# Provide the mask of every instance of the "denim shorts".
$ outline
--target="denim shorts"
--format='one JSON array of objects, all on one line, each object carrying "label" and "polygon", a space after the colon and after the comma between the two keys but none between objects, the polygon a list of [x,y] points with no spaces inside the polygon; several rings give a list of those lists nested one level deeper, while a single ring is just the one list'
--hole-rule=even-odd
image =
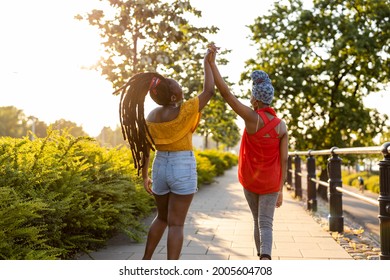
[{"label": "denim shorts", "polygon": [[186,195],[195,193],[197,190],[197,173],[195,157],[193,151],[176,151],[172,152],[164,151],[156,151],[155,157],[153,162],[152,171],[152,181],[153,179],[152,190],[155,195],[163,195],[171,192],[180,195]]}]

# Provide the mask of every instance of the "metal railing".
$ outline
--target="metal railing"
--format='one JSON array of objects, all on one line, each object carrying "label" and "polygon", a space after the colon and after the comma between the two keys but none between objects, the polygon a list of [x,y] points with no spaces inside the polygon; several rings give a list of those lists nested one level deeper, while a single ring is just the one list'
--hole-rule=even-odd
[{"label": "metal railing", "polygon": [[[334,147],[329,150],[305,151],[301,151],[289,152],[287,181],[289,185],[294,187],[295,196],[302,198],[302,177],[304,177],[301,168],[301,156],[307,156],[307,164],[307,209],[313,211],[317,211],[317,186],[327,189],[327,196],[329,203],[329,231],[343,232],[344,224],[342,201],[342,195],[343,193],[365,201],[371,204],[379,206],[379,211],[378,215],[380,228],[380,243],[381,249],[380,260],[390,260],[390,142],[386,142],[382,146],[347,148],[340,148]],[[346,155],[348,154],[364,155],[371,154],[383,154],[384,158],[379,162],[380,192],[378,200],[371,199],[344,189],[342,186],[341,159],[338,155]],[[328,182],[323,181],[316,179],[316,165],[315,156],[323,156],[330,155],[327,166]],[[294,158],[294,170],[292,162]]]}]

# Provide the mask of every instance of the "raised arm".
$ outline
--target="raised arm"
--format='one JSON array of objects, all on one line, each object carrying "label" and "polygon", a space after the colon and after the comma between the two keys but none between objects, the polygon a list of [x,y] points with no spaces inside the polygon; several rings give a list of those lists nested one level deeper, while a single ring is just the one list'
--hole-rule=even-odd
[{"label": "raised arm", "polygon": [[201,94],[199,96],[199,111],[201,111],[206,105],[210,99],[211,99],[215,92],[214,85],[214,79],[210,65],[209,60],[209,56],[211,55],[212,51],[211,49],[208,49],[203,62],[204,66],[204,79],[203,90]]},{"label": "raised arm", "polygon": [[222,77],[217,66],[215,61],[216,57],[216,50],[210,54],[210,65],[214,78],[215,83],[222,96],[234,111],[245,120],[246,125],[251,122],[257,121],[257,114],[254,110],[247,106],[241,103],[238,99],[230,90],[228,86]]}]

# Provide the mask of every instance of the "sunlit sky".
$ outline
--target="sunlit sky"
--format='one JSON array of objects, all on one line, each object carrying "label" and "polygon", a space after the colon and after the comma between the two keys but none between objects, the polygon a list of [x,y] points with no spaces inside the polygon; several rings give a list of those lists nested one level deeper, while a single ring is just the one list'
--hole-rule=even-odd
[{"label": "sunlit sky", "polygon": [[[18,1],[0,1],[0,106],[14,106],[22,110],[26,116],[34,116],[48,124],[62,118],[76,123],[92,136],[97,136],[104,126],[116,127],[119,123],[118,110],[119,97],[112,95],[112,86],[96,71],[86,70],[81,68],[94,64],[102,52],[99,37],[95,28],[74,19],[75,14],[88,12],[99,5],[99,0],[20,0]],[[223,48],[232,49],[232,53],[227,58],[230,62],[228,66],[221,68],[222,74],[228,76],[230,82],[237,82],[244,66],[244,61],[253,57],[255,53],[248,38],[249,30],[246,26],[253,23],[255,18],[269,10],[274,0],[243,0],[237,1],[215,0],[211,1],[199,0],[191,0],[192,5],[202,11],[202,26],[216,26],[220,28],[218,35],[209,38]],[[390,92],[371,94],[366,100],[366,106],[376,108],[382,113],[390,115]]]}]

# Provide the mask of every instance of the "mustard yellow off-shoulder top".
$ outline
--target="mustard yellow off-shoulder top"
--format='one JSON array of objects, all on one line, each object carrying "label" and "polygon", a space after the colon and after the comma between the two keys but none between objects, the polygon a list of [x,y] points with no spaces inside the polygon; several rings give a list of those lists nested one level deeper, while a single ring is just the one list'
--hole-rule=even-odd
[{"label": "mustard yellow off-shoulder top", "polygon": [[175,119],[167,122],[157,123],[146,121],[150,133],[153,138],[157,150],[164,151],[181,151],[192,150],[192,135],[199,123],[201,114],[199,111],[199,97],[194,97],[182,103],[178,117]]}]

